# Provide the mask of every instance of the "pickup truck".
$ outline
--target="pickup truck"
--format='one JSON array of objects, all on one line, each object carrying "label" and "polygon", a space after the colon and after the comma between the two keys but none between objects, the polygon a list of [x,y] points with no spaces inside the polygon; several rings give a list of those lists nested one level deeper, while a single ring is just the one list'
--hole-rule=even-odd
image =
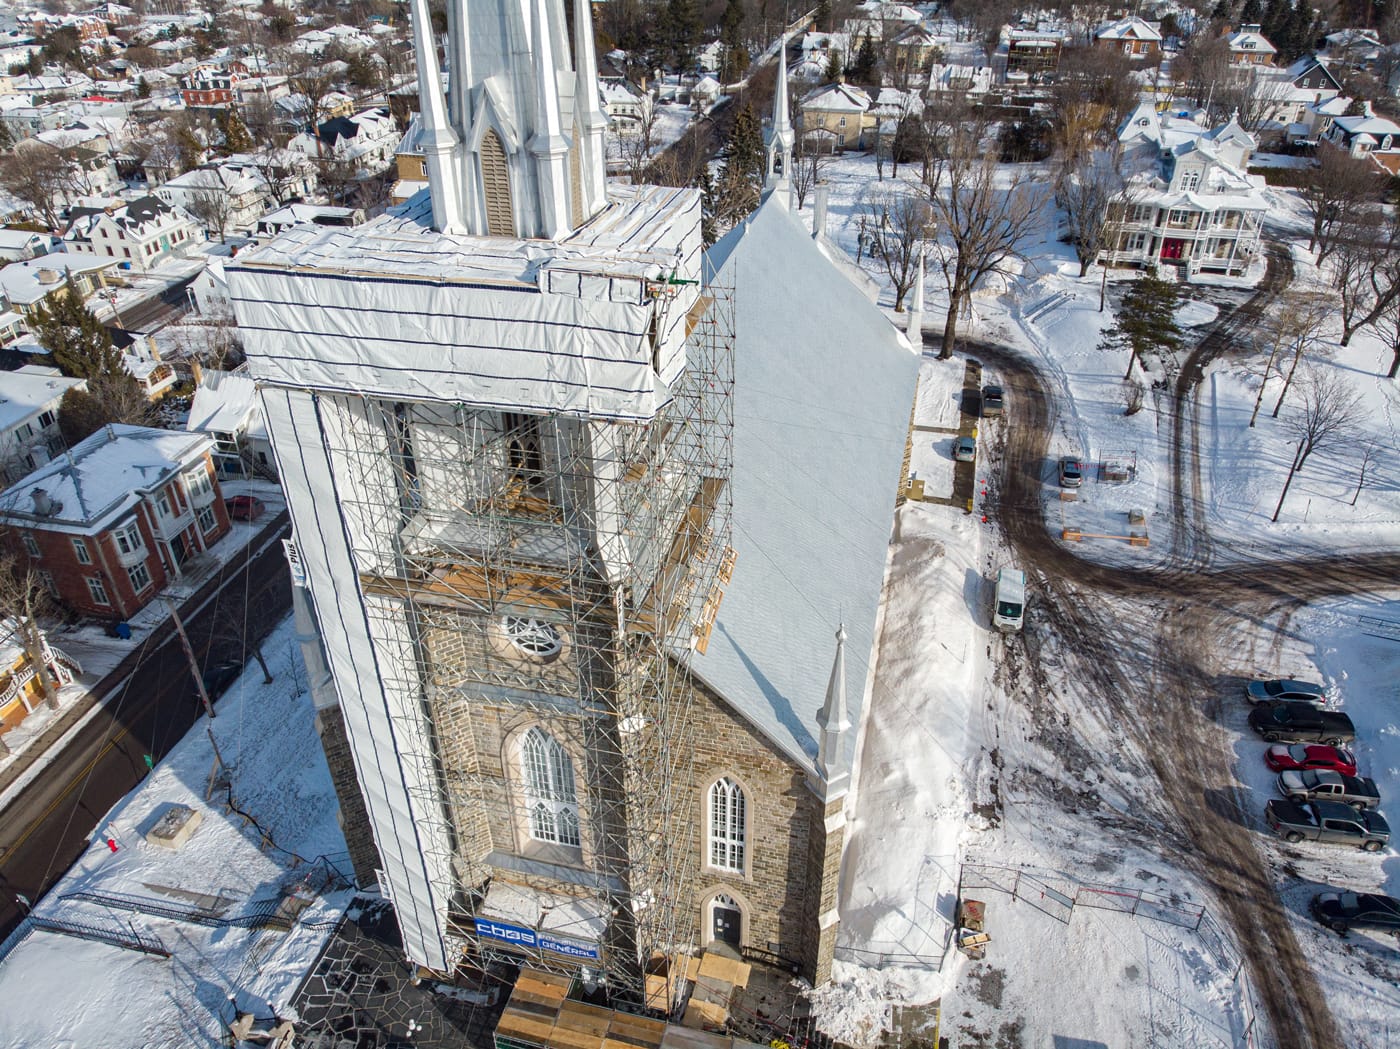
[{"label": "pickup truck", "polygon": [[1390,834],[1388,824],[1378,812],[1358,812],[1338,802],[1318,801],[1299,803],[1283,800],[1272,800],[1266,804],[1265,819],[1272,830],[1290,843],[1309,841],[1332,844],[1348,844],[1357,846],[1366,851],[1379,851],[1387,845]]},{"label": "pickup truck", "polygon": [[1322,709],[1305,702],[1268,702],[1258,704],[1249,712],[1248,725],[1268,742],[1320,742],[1333,746],[1356,739],[1354,726],[1347,715],[1338,711]]},{"label": "pickup truck", "polygon": [[1282,771],[1277,778],[1277,786],[1280,794],[1291,801],[1302,802],[1313,800],[1335,801],[1361,810],[1374,809],[1380,807],[1380,796],[1374,780],[1365,777],[1349,776],[1334,771],[1306,769]]}]

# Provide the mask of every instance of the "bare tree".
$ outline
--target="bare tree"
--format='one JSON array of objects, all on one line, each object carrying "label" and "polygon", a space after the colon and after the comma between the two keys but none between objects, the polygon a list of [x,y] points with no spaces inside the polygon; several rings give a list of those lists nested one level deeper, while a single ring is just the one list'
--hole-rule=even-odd
[{"label": "bare tree", "polygon": [[1391,299],[1375,322],[1377,333],[1381,336],[1392,355],[1386,377],[1394,380],[1400,372],[1400,295]]},{"label": "bare tree", "polygon": [[793,163],[790,180],[799,210],[803,207],[807,198],[822,180],[822,175],[832,158],[831,150],[824,150],[820,143],[798,136],[794,146]]},{"label": "bare tree", "polygon": [[1009,259],[1019,256],[1022,244],[1038,224],[1047,195],[1040,179],[1020,165],[1012,172],[1006,185],[999,185],[996,150],[986,150],[974,135],[955,135],[946,158],[931,157],[927,187],[937,222],[936,250],[950,295],[940,358],[950,358],[954,350],[960,317],[971,308],[971,294],[988,275],[1000,271]]},{"label": "bare tree", "polygon": [[620,155],[632,184],[639,185],[647,182],[647,175],[655,142],[656,124],[659,114],[657,105],[639,105],[639,119],[632,125],[631,130],[625,132],[619,127],[616,138]]},{"label": "bare tree", "polygon": [[232,214],[233,207],[230,195],[221,185],[199,190],[185,200],[185,210],[211,234],[217,233],[221,243],[226,241],[227,230]]},{"label": "bare tree", "polygon": [[1323,141],[1316,149],[1316,161],[1299,193],[1312,222],[1308,249],[1317,251],[1319,264],[1332,252],[1335,231],[1358,211],[1378,200],[1382,189],[1382,178],[1372,161],[1353,158],[1348,152]]},{"label": "bare tree", "polygon": [[1114,157],[1102,152],[1078,154],[1072,164],[1058,180],[1058,202],[1065,213],[1069,240],[1074,247],[1080,264],[1080,277],[1084,276],[1090,266],[1098,257],[1109,237],[1110,226],[1121,224],[1111,209],[1127,202],[1122,200],[1126,187]]},{"label": "bare tree", "polygon": [[1361,446],[1361,455],[1359,464],[1357,484],[1349,504],[1354,507],[1361,491],[1365,487],[1370,469],[1376,462],[1379,456],[1379,451],[1375,445],[1369,442],[1363,442]]},{"label": "bare tree", "polygon": [[1223,121],[1233,118],[1247,131],[1254,135],[1267,122],[1273,119],[1280,105],[1293,91],[1292,80],[1270,67],[1249,66],[1231,66],[1225,76],[1213,84],[1208,99],[1209,113],[1212,120]]},{"label": "bare tree", "polygon": [[1211,103],[1218,86],[1230,76],[1230,55],[1228,43],[1222,37],[1203,32],[1191,36],[1171,62],[1171,70],[1178,94],[1191,100],[1195,105],[1204,107]]},{"label": "bare tree", "polygon": [[314,137],[319,152],[321,148],[321,141],[317,132],[320,125],[324,120],[327,109],[326,96],[334,89],[336,81],[333,69],[320,57],[301,52],[289,51],[283,57],[288,86],[303,98],[301,114],[304,120],[304,128]]},{"label": "bare tree", "polygon": [[1340,297],[1340,314],[1343,329],[1340,344],[1346,347],[1356,331],[1377,321],[1400,295],[1400,214],[1393,209],[1388,213],[1376,206],[1357,209],[1336,229],[1329,269],[1334,286]]},{"label": "bare tree", "polygon": [[98,375],[88,379],[88,393],[99,410],[109,422],[141,426],[152,425],[157,419],[155,407],[148,398],[142,385],[126,375]]},{"label": "bare tree", "polygon": [[1309,371],[1302,380],[1303,404],[1297,415],[1289,421],[1289,428],[1297,442],[1295,453],[1279,500],[1271,520],[1277,521],[1293,479],[1315,452],[1327,449],[1345,441],[1356,427],[1359,411],[1360,399],[1335,372]]},{"label": "bare tree", "polygon": [[29,559],[19,556],[15,551],[17,544],[12,534],[4,537],[7,548],[0,552],[0,615],[14,623],[15,633],[35,674],[40,696],[49,708],[57,709],[60,686],[44,657],[44,643],[39,619],[56,611],[52,596]]},{"label": "bare tree", "polygon": [[912,190],[903,190],[890,187],[879,191],[867,204],[870,254],[880,261],[894,288],[896,311],[902,311],[904,298],[914,283],[924,244],[932,232],[932,208],[922,195]]},{"label": "bare tree", "polygon": [[1257,351],[1268,353],[1249,426],[1254,428],[1269,381],[1280,359],[1291,359],[1281,393],[1272,415],[1276,418],[1304,354],[1322,340],[1322,330],[1335,308],[1332,297],[1319,291],[1287,290],[1280,295],[1274,308],[1265,314],[1253,331],[1252,341]]},{"label": "bare tree", "polygon": [[1060,158],[1062,173],[1072,170],[1082,156],[1097,147],[1110,144],[1117,128],[1139,100],[1140,92],[1131,61],[1119,51],[1096,46],[1066,50],[1051,89],[1053,148]]},{"label": "bare tree", "polygon": [[0,159],[0,181],[11,194],[32,208],[52,232],[60,228],[59,214],[68,188],[67,177],[57,149],[37,140],[26,140],[17,144]]}]

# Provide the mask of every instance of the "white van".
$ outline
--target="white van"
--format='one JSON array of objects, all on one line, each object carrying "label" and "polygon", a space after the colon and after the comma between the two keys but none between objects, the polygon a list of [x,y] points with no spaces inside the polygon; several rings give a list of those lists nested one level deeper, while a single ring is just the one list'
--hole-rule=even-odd
[{"label": "white van", "polygon": [[1025,573],[1020,570],[1004,568],[998,571],[995,593],[993,615],[993,627],[1003,632],[1013,632],[1020,631],[1022,627],[1025,602]]}]

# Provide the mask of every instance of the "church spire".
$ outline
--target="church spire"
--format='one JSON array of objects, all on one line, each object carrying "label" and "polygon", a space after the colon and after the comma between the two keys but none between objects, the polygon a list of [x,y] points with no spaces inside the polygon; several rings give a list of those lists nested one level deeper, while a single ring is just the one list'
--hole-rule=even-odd
[{"label": "church spire", "polygon": [[842,623],[836,633],[837,648],[824,704],[816,719],[821,731],[818,750],[817,767],[825,784],[827,801],[848,789],[850,771],[846,751],[846,738],[851,726],[848,714],[846,697],[844,647],[847,636]]},{"label": "church spire", "polygon": [[458,137],[451,127],[443,94],[435,42],[426,0],[411,0],[411,14],[419,80],[421,143],[425,159],[435,228],[445,232],[462,232],[464,228],[458,178]]},{"label": "church spire", "polygon": [[788,38],[785,33],[780,39],[778,53],[778,71],[774,99],[774,108],[766,146],[766,172],[764,192],[765,197],[777,191],[780,195],[779,199],[786,204],[786,195],[790,190],[790,171],[792,160],[794,136],[789,117],[789,103],[786,55]]}]

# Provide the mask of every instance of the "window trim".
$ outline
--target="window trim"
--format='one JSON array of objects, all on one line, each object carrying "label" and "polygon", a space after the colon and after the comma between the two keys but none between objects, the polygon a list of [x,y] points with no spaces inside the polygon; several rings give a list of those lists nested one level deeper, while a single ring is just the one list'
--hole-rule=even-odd
[{"label": "window trim", "polygon": [[34,534],[30,531],[26,530],[21,532],[21,540],[26,552],[31,559],[37,560],[42,558],[42,552],[38,545]]},{"label": "window trim", "polygon": [[87,545],[86,538],[75,536],[70,538],[71,543],[77,562],[82,565],[92,565],[92,560],[91,553]]},{"label": "window trim", "polygon": [[[217,516],[214,512],[212,504],[199,508],[196,512],[196,522],[199,526],[202,535],[207,536],[216,530],[218,526],[218,521]],[[209,521],[206,527],[204,519],[207,514]]]},{"label": "window trim", "polygon": [[[126,568],[127,573],[134,592],[139,595],[154,584],[148,566],[143,560]],[[137,577],[138,572],[145,578],[144,583],[139,583]]]},{"label": "window trim", "polygon": [[582,840],[577,791],[577,777],[572,756],[558,739],[539,725],[534,725],[523,734],[519,743],[519,772],[525,801],[524,830],[528,841],[546,846],[581,849]]},{"label": "window trim", "polygon": [[101,578],[96,576],[84,577],[92,600],[94,604],[106,607],[111,607],[110,597]]}]

